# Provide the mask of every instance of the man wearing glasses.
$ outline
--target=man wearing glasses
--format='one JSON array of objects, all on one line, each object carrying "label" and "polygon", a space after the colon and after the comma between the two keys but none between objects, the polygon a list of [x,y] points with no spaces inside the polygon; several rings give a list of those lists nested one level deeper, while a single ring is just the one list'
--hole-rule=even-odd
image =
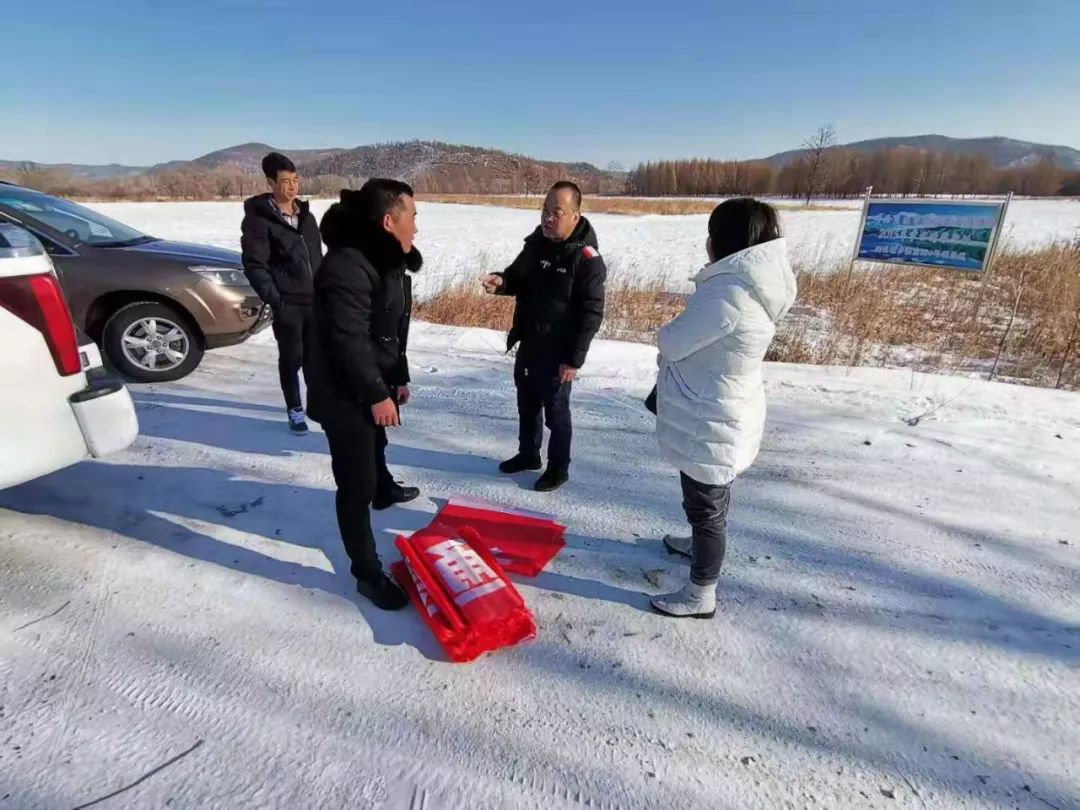
[{"label": "man wearing glasses", "polygon": [[524,240],[524,250],[504,272],[489,275],[482,280],[486,293],[513,296],[516,300],[513,324],[507,340],[508,351],[520,343],[514,370],[520,426],[518,454],[499,465],[501,473],[510,474],[542,469],[541,450],[545,422],[550,431],[547,468],[535,484],[536,491],[551,492],[568,481],[572,432],[570,397],[572,384],[585,361],[591,342],[601,326],[604,312],[606,270],[592,226],[581,213],[582,194],[577,184],[560,180],[546,195],[540,226]]}]

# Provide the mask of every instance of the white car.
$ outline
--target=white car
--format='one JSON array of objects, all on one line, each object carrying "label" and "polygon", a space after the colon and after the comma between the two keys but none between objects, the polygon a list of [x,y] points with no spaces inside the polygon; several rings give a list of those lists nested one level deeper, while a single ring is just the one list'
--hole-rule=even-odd
[{"label": "white car", "polygon": [[139,433],[133,401],[124,383],[104,373],[100,351],[84,336],[81,341],[50,259],[34,235],[14,225],[0,222],[0,414],[0,490],[67,467],[89,457],[101,457],[128,447]]}]

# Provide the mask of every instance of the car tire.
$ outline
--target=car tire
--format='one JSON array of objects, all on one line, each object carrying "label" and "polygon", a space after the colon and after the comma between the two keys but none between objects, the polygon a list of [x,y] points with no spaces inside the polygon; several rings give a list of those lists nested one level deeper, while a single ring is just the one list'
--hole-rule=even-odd
[{"label": "car tire", "polygon": [[194,371],[201,361],[205,350],[202,336],[189,318],[170,306],[157,302],[145,301],[128,304],[112,314],[106,323],[102,335],[103,348],[116,370],[130,381],[147,383],[179,380]]}]

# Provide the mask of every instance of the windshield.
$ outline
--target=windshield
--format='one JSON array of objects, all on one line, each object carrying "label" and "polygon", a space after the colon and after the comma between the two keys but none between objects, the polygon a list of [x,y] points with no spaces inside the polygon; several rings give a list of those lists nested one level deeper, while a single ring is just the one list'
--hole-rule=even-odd
[{"label": "windshield", "polygon": [[101,247],[119,247],[153,241],[153,238],[92,210],[60,198],[17,187],[0,185],[0,204],[18,211],[29,219],[36,220],[84,244]]}]

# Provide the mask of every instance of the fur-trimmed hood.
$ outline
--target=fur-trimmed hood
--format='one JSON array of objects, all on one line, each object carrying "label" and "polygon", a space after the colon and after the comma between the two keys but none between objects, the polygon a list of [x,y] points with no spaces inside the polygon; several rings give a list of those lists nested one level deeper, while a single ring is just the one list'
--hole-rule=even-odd
[{"label": "fur-trimmed hood", "polygon": [[411,272],[420,271],[423,262],[422,256],[415,246],[406,255],[397,239],[379,225],[365,218],[356,205],[358,192],[344,189],[340,193],[340,201],[331,205],[324,215],[320,226],[321,238],[330,250],[356,248],[381,272],[404,266]]}]

